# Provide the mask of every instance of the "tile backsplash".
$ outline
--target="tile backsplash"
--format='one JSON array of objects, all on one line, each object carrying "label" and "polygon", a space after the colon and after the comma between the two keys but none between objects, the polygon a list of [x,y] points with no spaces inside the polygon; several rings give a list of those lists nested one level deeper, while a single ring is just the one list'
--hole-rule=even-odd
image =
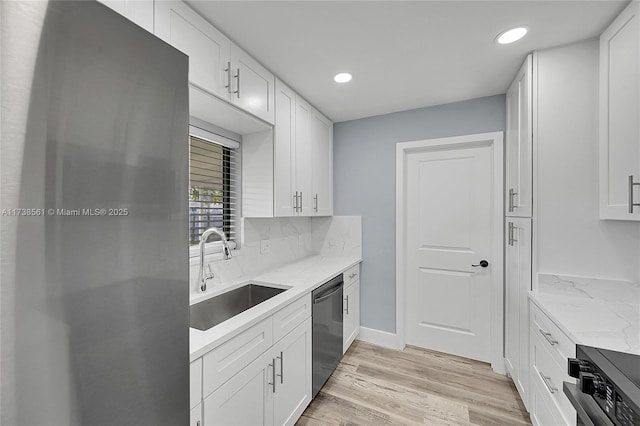
[{"label": "tile backsplash", "polygon": [[[208,291],[215,291],[237,282],[245,277],[298,260],[305,257],[318,254],[329,256],[361,256],[361,218],[350,216],[336,216],[315,218],[304,217],[280,218],[242,218],[241,223],[242,240],[239,248],[232,251],[233,258],[225,262],[218,252],[207,256],[204,263],[210,263],[216,278],[208,281]],[[190,258],[190,292],[192,296],[198,295],[198,273],[199,263],[197,258]],[[268,240],[269,252],[264,254],[260,253],[261,240]]]}]

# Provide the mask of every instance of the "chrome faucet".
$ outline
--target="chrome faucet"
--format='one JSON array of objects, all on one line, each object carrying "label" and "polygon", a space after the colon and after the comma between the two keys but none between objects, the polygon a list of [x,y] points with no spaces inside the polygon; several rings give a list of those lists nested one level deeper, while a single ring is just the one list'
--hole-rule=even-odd
[{"label": "chrome faucet", "polygon": [[205,273],[205,265],[204,261],[205,253],[205,245],[207,240],[211,234],[216,234],[220,236],[222,244],[222,251],[224,259],[227,260],[231,259],[231,252],[227,242],[227,238],[224,232],[217,228],[213,227],[204,231],[201,236],[199,244],[200,256],[200,262],[198,282],[200,283],[200,289],[202,292],[206,291],[207,285],[207,281],[214,278],[215,275],[211,269],[210,265],[207,265],[208,273]]}]

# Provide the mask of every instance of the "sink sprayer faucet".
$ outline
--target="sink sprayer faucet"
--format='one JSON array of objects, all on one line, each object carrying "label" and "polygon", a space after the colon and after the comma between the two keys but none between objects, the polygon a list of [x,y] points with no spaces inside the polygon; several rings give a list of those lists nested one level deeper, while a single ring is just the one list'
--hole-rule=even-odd
[{"label": "sink sprayer faucet", "polygon": [[204,261],[205,245],[207,240],[211,234],[216,234],[220,236],[222,244],[222,251],[224,259],[227,260],[231,259],[231,252],[227,242],[227,238],[224,232],[218,228],[212,227],[204,231],[201,235],[199,244],[200,256],[199,276],[198,281],[200,285],[200,289],[202,292],[206,291],[207,285],[207,281],[214,278],[214,274],[209,264],[208,267],[208,273],[205,273],[205,265]]}]

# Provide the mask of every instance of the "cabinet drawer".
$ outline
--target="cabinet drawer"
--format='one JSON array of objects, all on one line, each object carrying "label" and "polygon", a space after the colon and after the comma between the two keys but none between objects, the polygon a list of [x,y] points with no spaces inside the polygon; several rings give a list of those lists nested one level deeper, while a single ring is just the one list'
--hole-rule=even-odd
[{"label": "cabinet drawer", "polygon": [[531,419],[534,426],[553,426],[574,425],[575,421],[567,422],[561,414],[560,410],[554,403],[551,398],[547,389],[539,376],[538,378],[532,377],[530,402],[531,406]]},{"label": "cabinet drawer", "polygon": [[295,328],[307,318],[311,316],[311,294],[308,294],[293,302],[280,310],[273,315],[273,340],[275,343]]},{"label": "cabinet drawer", "polygon": [[556,326],[547,315],[542,312],[534,303],[530,302],[530,321],[531,333],[537,335],[543,339],[546,346],[558,364],[562,365],[565,372],[567,367],[567,359],[571,357],[575,357],[575,343]]},{"label": "cabinet drawer", "polygon": [[358,264],[350,268],[343,273],[344,287],[345,289],[355,282],[359,280],[360,274],[359,276],[359,271],[360,265]]},{"label": "cabinet drawer", "polygon": [[222,344],[208,353],[203,358],[203,396],[205,397],[211,393],[259,356],[271,346],[273,342],[273,322],[271,316]]},{"label": "cabinet drawer", "polygon": [[563,381],[575,383],[575,380],[566,374],[566,367],[561,367],[555,360],[548,348],[549,345],[537,330],[531,328],[531,360],[532,364],[531,377],[531,381],[538,383],[558,408],[566,421],[569,422],[577,416],[575,410],[562,390]]},{"label": "cabinet drawer", "polygon": [[190,408],[194,408],[198,404],[201,402],[202,396],[202,358],[199,358],[190,364]]}]

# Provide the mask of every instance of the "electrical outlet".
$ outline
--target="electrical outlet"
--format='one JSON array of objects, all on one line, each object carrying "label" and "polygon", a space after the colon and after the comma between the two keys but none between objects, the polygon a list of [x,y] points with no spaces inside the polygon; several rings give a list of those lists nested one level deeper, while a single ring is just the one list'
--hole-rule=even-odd
[{"label": "electrical outlet", "polygon": [[270,244],[269,240],[260,240],[260,254],[265,254],[270,252]]}]

